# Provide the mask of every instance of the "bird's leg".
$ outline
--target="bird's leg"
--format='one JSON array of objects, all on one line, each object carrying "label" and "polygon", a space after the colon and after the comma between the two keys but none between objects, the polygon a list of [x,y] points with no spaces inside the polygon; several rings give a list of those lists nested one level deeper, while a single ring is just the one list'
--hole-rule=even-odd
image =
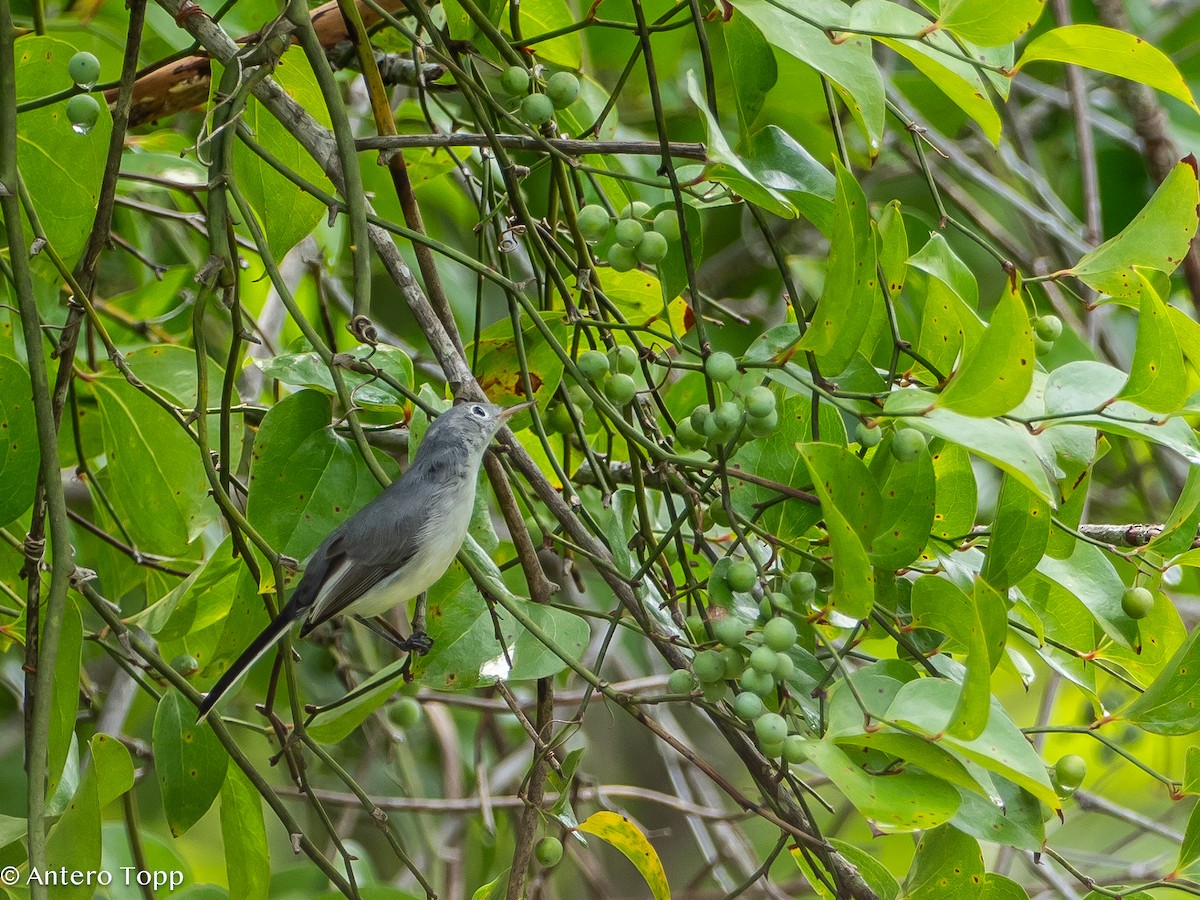
[{"label": "bird's leg", "polygon": [[409,642],[419,647],[416,651],[423,655],[432,648],[432,642],[426,631],[426,615],[427,593],[422,591],[416,598],[411,626],[412,633]]},{"label": "bird's leg", "polygon": [[355,619],[389,643],[403,652],[423,654],[429,651],[432,644],[425,632],[415,633],[408,638],[403,635],[385,619],[381,616],[376,616],[370,619],[355,615]]}]

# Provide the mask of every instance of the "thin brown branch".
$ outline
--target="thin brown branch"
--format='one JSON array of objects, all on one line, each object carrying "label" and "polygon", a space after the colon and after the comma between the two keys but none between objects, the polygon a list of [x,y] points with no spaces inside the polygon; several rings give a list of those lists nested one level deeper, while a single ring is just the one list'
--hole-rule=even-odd
[{"label": "thin brown branch", "polygon": [[[521,135],[497,134],[494,141],[507,149],[538,152],[544,151],[546,144],[568,156],[580,156],[590,154],[629,155],[661,155],[661,146],[655,141],[587,140],[533,137]],[[356,147],[361,151],[432,147],[487,147],[493,144],[492,138],[484,134],[453,133],[449,134],[412,134],[364,137],[356,140]],[[672,157],[704,161],[708,158],[704,143],[670,142],[667,146]]]}]

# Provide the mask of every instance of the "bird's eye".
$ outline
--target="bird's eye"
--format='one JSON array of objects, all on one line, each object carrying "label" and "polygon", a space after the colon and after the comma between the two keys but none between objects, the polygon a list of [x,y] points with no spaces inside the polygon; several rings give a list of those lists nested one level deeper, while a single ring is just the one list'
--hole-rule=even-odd
[{"label": "bird's eye", "polygon": [[476,405],[472,407],[471,411],[474,416],[481,418],[486,418],[487,414],[486,410],[481,405]]}]

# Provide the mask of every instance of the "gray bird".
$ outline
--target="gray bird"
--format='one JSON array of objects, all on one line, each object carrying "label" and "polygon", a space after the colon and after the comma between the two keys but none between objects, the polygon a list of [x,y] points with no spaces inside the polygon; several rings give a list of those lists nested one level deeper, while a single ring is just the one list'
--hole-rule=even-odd
[{"label": "gray bird", "polygon": [[[426,591],[444,574],[454,560],[466,536],[472,514],[480,466],[485,452],[498,431],[512,415],[532,405],[532,401],[506,408],[483,402],[461,404],[439,415],[429,427],[408,470],[369,503],[330,533],[312,555],[288,603],[209,691],[200,705],[198,721],[202,721],[234,683],[301,618],[300,638],[334,616],[348,614],[363,618],[377,615]],[[428,637],[414,634],[404,649],[428,649]]]}]

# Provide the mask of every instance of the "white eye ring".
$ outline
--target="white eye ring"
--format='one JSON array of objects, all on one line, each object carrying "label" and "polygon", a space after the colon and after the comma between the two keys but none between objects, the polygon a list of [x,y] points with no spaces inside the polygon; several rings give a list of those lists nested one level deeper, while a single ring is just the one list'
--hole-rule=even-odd
[{"label": "white eye ring", "polygon": [[487,414],[486,410],[480,405],[474,405],[471,410],[472,414],[480,418],[486,418]]}]

